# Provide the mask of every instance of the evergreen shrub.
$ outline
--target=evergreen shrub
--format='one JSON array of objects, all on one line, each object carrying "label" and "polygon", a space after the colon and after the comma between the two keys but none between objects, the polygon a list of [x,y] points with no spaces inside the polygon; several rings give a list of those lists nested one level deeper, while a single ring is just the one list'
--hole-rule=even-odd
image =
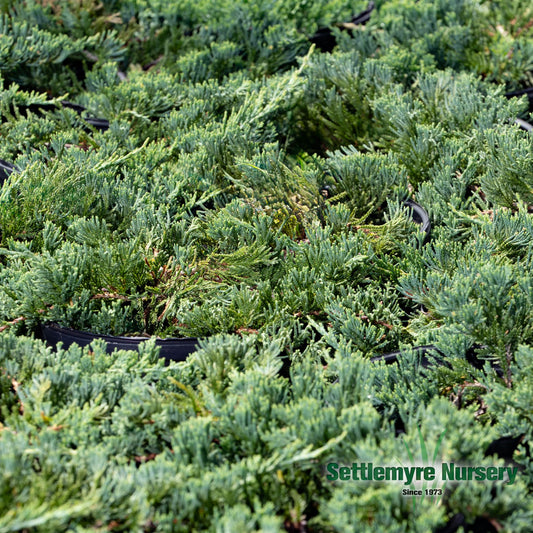
[{"label": "evergreen shrub", "polygon": [[[533,135],[514,121],[529,120],[527,98],[504,96],[533,86],[531,2],[468,0],[377,0],[365,25],[348,22],[370,6],[362,1],[62,0],[0,2],[0,531],[266,531],[279,532],[474,531],[484,527],[516,533],[531,531],[533,474],[530,452],[533,360]],[[406,450],[420,450],[422,460],[444,431],[438,458],[455,464],[519,468],[514,482],[448,484],[439,502],[402,497],[402,485],[328,481],[326,464],[413,462]],[[39,336],[46,322],[97,334],[169,338],[198,337],[198,348],[185,361],[164,363],[153,338],[131,351],[106,352],[105,342],[97,339],[88,346],[48,346]],[[415,201],[428,212],[432,228],[430,241],[415,221],[406,200]],[[334,37],[335,47],[326,53],[312,43],[321,30]],[[397,352],[393,365],[378,356]]]}]

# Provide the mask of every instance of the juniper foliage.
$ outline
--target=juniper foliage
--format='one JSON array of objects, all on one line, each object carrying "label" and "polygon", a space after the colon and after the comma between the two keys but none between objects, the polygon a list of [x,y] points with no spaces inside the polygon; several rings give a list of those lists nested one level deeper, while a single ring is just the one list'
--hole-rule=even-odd
[{"label": "juniper foliage", "polygon": [[[34,0],[0,3],[0,136],[0,158],[10,163],[0,194],[0,531],[436,531],[460,512],[468,525],[485,516],[495,528],[516,532],[531,530],[531,393],[533,322],[532,136],[513,123],[517,116],[527,117],[526,98],[506,99],[503,93],[532,85],[530,3],[477,0],[378,1],[366,26],[345,25],[367,2],[271,2]],[[328,462],[390,464],[393,457],[407,462],[406,448],[445,432],[441,461],[503,467],[504,459],[488,453],[496,438],[518,438],[511,460],[521,468],[514,484],[473,483],[448,487],[439,507],[423,498],[416,507],[393,484],[328,482],[325,467]],[[186,361],[165,366],[152,339],[135,351],[108,353],[100,339],[88,346],[53,349],[37,338],[46,321],[99,334],[199,337],[199,348]],[[424,206],[433,224],[430,243],[403,202],[410,197]],[[310,44],[318,28],[330,28],[338,47],[324,54]],[[399,349],[398,363],[389,365],[370,358]],[[85,120],[89,115],[109,120],[109,128],[97,129]],[[62,104],[67,98],[87,109],[82,112]],[[435,345],[424,358],[415,346]]]}]

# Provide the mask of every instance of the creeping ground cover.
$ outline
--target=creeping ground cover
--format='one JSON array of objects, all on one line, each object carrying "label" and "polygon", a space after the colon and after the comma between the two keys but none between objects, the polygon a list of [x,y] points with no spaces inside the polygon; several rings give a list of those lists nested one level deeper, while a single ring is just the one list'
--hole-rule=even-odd
[{"label": "creeping ground cover", "polygon": [[[0,532],[354,532],[529,532],[533,521],[533,136],[533,7],[529,1],[430,0],[261,0],[0,0]],[[183,362],[162,359],[154,339],[193,338],[199,344]],[[48,343],[42,335],[48,325],[91,334],[96,339],[87,346]],[[147,338],[136,350],[109,352],[101,335]]]}]

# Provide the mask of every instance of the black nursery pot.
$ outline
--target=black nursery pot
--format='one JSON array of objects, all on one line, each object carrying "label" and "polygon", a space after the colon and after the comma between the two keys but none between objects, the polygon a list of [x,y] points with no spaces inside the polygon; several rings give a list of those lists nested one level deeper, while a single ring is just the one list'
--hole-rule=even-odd
[{"label": "black nursery pot", "polygon": [[[109,122],[107,119],[88,117],[83,119],[86,123],[100,131],[106,131],[109,127]],[[86,108],[78,104],[66,101],[62,101],[61,103],[64,108],[68,108],[73,110],[80,114],[86,110]]]},{"label": "black nursery pot", "polygon": [[15,168],[14,166],[6,161],[0,159],[0,187],[4,182],[14,170]]},{"label": "black nursery pot", "polygon": [[[109,127],[109,121],[105,119],[93,117],[83,117],[84,122],[100,131],[106,131]],[[57,104],[47,103],[41,104],[33,104],[25,108],[36,114],[42,114],[43,111],[53,111],[58,109]],[[87,110],[85,107],[68,101],[60,101],[63,108],[71,109],[80,115]]]},{"label": "black nursery pot", "polygon": [[[106,352],[110,354],[115,350],[138,350],[140,344],[149,339],[148,337],[137,337],[115,336],[99,334],[95,334],[63,327],[56,324],[44,324],[40,327],[45,340],[48,344],[54,346],[61,342],[63,343],[63,347],[67,348],[73,344],[77,344],[82,347],[86,346],[96,339],[102,339],[107,343]],[[184,361],[188,355],[197,350],[198,338],[178,338],[156,339],[156,346],[160,347],[160,357],[167,361]]]},{"label": "black nursery pot", "polygon": [[[493,441],[488,447],[485,452],[485,456],[497,455],[498,457],[507,461],[511,461],[514,453],[523,439],[523,435],[514,436],[512,435],[499,438]],[[435,364],[451,368],[451,366],[445,358],[445,354],[434,345],[420,345],[412,348],[412,351],[418,354],[420,358],[420,365],[424,368],[429,368]],[[374,362],[384,361],[387,365],[397,363],[399,359],[402,355],[402,351],[399,350],[372,357],[369,361]],[[484,365],[484,361],[479,359],[476,354],[476,350],[483,347],[479,345],[473,345],[466,353],[466,360],[475,368],[482,369]],[[503,376],[503,372],[497,363],[492,363],[492,367],[500,377]],[[427,356],[432,352],[439,355],[441,359],[436,361]],[[405,432],[403,426],[397,429],[399,433]],[[526,443],[527,456],[529,456],[530,452],[529,448]]]},{"label": "black nursery pot", "polygon": [[533,87],[532,87],[524,89],[510,92],[509,92],[504,95],[508,98],[519,97],[526,95],[529,101],[529,112],[533,111]]},{"label": "black nursery pot", "polygon": [[436,530],[435,533],[456,533],[461,528],[468,533],[497,533],[498,529],[494,525],[489,518],[483,517],[477,517],[474,522],[468,523],[465,516],[462,513],[458,513],[452,517],[445,526]]},{"label": "black nursery pot", "polygon": [[[336,39],[331,29],[329,28],[319,28],[314,35],[309,38],[310,42],[314,44],[317,48],[323,52],[331,52],[336,45]],[[368,4],[366,9],[360,13],[352,17],[348,23],[341,23],[336,26],[342,31],[347,31],[351,33],[351,27],[354,25],[365,25],[370,19],[371,14],[375,6],[374,2],[370,1]]]},{"label": "black nursery pot", "polygon": [[[431,231],[431,222],[427,211],[418,203],[410,199],[403,200],[403,205],[409,208],[412,220],[420,225],[420,230],[425,233],[423,244],[427,243],[430,237]],[[321,195],[327,198],[332,194],[334,190],[331,185],[324,184],[320,187],[319,191]]]},{"label": "black nursery pot", "polygon": [[431,224],[428,213],[426,211],[422,206],[412,200],[408,199],[402,203],[406,206],[410,208],[413,221],[421,225],[421,229],[425,234],[423,242],[424,244],[429,240],[431,231]]},{"label": "black nursery pot", "polygon": [[515,118],[515,123],[522,129],[526,131],[532,132],[533,130],[533,125],[532,125],[524,120],[517,118],[516,120]]},{"label": "black nursery pot", "polygon": [[[462,513],[457,513],[449,519],[445,525],[436,529],[433,533],[456,533],[460,528],[469,533],[483,533],[498,532],[488,518],[481,516],[476,517],[473,522],[468,522]],[[513,454],[523,441],[524,435],[511,435],[497,438],[489,444],[484,453],[485,458],[495,455],[509,463],[516,465],[513,461]],[[412,348],[412,351],[420,355],[420,365],[425,368],[432,366],[436,362],[428,359],[428,352],[433,352],[445,356],[435,345],[423,345]],[[379,355],[371,358],[372,362],[383,361],[387,364],[397,363],[402,354],[401,350]],[[483,368],[483,362],[476,357],[475,349],[482,347],[478,345],[468,350],[466,354],[466,360],[476,368]],[[402,421],[399,418],[396,422],[396,436],[406,431]],[[436,363],[450,368],[450,364],[443,358]],[[530,457],[530,447],[524,442],[527,456]],[[501,369],[493,363],[493,368],[501,374]]]},{"label": "black nursery pot", "polygon": [[[432,362],[428,357],[428,352],[436,352],[440,355],[444,355],[440,350],[433,345],[424,345],[420,346],[414,347],[413,346],[412,351],[420,355],[420,363],[422,367],[427,368],[432,366]],[[398,350],[398,351],[391,352],[372,357],[370,362],[376,362],[383,361],[387,364],[397,363],[399,358],[402,354],[402,351]]]},{"label": "black nursery pot", "polygon": [[[436,354],[442,357],[438,364],[450,367],[449,363],[445,359],[445,354],[438,348],[434,345],[420,345],[422,346],[411,347],[412,351],[420,355],[420,363],[423,368],[428,368],[434,364],[434,360],[428,359],[428,352]],[[466,361],[475,368],[480,369],[484,368],[485,361],[478,358],[476,351],[485,347],[476,343],[468,349],[465,355]],[[383,361],[387,364],[397,363],[403,352],[399,350],[372,357],[370,360],[373,362]],[[503,371],[499,365],[495,362],[491,362],[492,367],[499,377],[503,377]]]}]

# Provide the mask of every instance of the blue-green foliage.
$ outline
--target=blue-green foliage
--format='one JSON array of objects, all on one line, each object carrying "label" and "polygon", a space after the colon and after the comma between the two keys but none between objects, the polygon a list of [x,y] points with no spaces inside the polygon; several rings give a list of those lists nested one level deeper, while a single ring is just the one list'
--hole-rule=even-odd
[{"label": "blue-green foliage", "polygon": [[[354,26],[349,20],[368,5],[361,1],[65,0],[0,2],[0,159],[16,166],[0,189],[0,531],[225,531],[312,532],[436,531],[460,512],[470,526],[477,520],[512,533],[531,531],[531,441],[533,309],[533,136],[514,124],[515,117],[528,118],[526,99],[505,99],[504,92],[528,88],[533,84],[531,8],[529,1],[438,0],[378,0],[367,25]],[[422,438],[433,444],[444,430],[440,460],[472,465],[503,466],[505,460],[484,455],[495,438],[516,437],[519,443],[511,458],[521,469],[514,484],[471,483],[448,487],[439,505],[401,497],[401,485],[327,481],[327,463],[408,461],[405,445],[414,450]],[[107,354],[103,342],[54,350],[35,338],[46,321],[99,334],[199,337],[199,348],[184,362],[164,365],[152,340],[136,351]],[[407,197],[425,206],[433,226],[430,243],[406,205]],[[309,42],[329,28],[337,46],[332,53],[322,53]],[[386,364],[370,358],[399,349],[398,364]],[[109,121],[109,127],[95,128],[95,116]],[[436,345],[423,355],[413,347]],[[61,104],[69,99],[84,108]]]}]

